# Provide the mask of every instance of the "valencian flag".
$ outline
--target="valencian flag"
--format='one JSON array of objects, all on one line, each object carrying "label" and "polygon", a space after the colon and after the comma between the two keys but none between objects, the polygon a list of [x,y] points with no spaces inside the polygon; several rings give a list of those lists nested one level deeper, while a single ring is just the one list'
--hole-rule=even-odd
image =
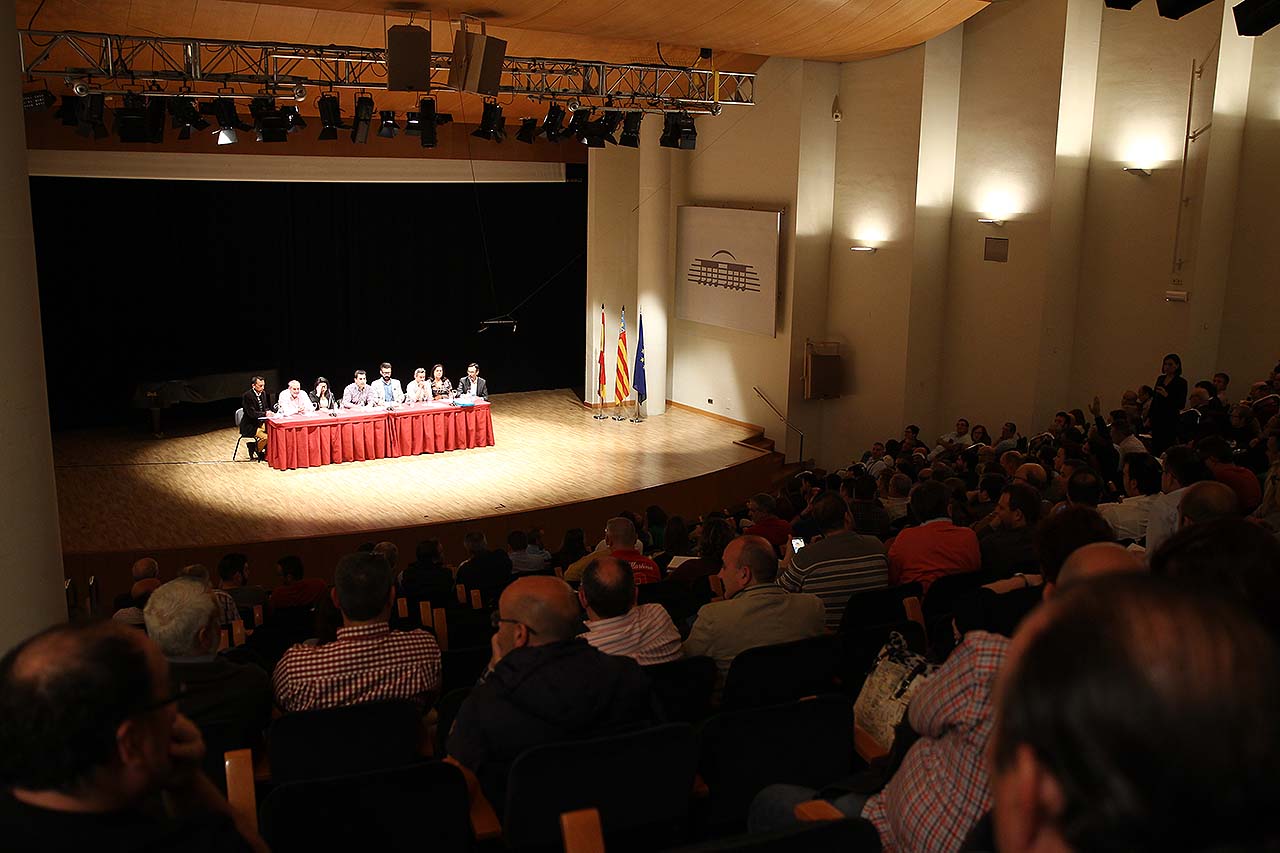
[{"label": "valencian flag", "polygon": [[605,306],[602,302],[602,312],[601,316],[602,324],[602,330],[598,361],[599,372],[598,373],[598,398],[602,403],[607,385],[604,350],[606,338],[605,323]]},{"label": "valencian flag", "polygon": [[638,313],[638,321],[636,371],[634,386],[637,396],[637,404],[643,404],[647,398],[647,387],[645,367],[645,349],[643,329],[643,315]]},{"label": "valencian flag", "polygon": [[630,396],[630,372],[628,366],[628,357],[625,320],[625,306],[622,308],[617,354],[617,362],[615,374],[615,402],[619,405],[623,404]]}]

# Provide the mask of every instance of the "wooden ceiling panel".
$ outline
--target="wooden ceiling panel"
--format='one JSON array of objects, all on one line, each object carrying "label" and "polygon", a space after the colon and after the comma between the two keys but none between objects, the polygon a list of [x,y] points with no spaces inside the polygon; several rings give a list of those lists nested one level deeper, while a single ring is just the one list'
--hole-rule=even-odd
[{"label": "wooden ceiling panel", "polygon": [[[452,8],[434,10],[437,20],[467,12],[480,15],[511,43],[510,52],[517,55],[554,55],[612,61],[638,61],[654,42],[690,48],[709,47],[726,54],[775,55],[834,61],[854,60],[916,45],[955,26],[986,6],[988,0],[702,0],[695,3],[687,0],[455,0]],[[128,32],[132,20],[136,27],[171,35],[309,42],[313,33],[332,32],[358,44],[382,45],[385,15],[392,0],[277,0],[275,6],[244,0],[47,0],[36,23],[37,28]],[[571,46],[573,51],[545,52],[520,48],[516,33],[547,35],[544,47]],[[16,0],[18,23],[24,27],[39,0]],[[633,55],[620,60],[618,52]]]}]

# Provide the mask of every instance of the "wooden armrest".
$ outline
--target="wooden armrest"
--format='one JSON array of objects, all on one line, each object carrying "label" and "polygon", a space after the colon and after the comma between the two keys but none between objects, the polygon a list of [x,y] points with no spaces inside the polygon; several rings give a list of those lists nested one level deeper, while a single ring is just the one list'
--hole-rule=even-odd
[{"label": "wooden armrest", "polygon": [[220,629],[220,636],[218,650],[219,652],[227,650],[229,648],[230,640],[230,636],[229,632],[226,628]]},{"label": "wooden armrest", "polygon": [[918,597],[912,596],[904,598],[902,602],[906,618],[917,623],[923,628],[927,629],[923,613],[921,601]]},{"label": "wooden armrest", "polygon": [[476,589],[471,591],[470,596],[471,605],[473,609],[483,609],[483,604],[480,590]]},{"label": "wooden armrest", "polygon": [[888,749],[877,741],[870,733],[863,729],[855,723],[854,730],[854,740],[855,750],[862,759],[869,763],[888,754]]},{"label": "wooden armrest", "polygon": [[435,608],[433,611],[433,625],[437,640],[437,643],[442,652],[447,651],[449,647],[448,630],[446,612],[444,608]]},{"label": "wooden armrest", "polygon": [[257,782],[270,782],[272,778],[272,773],[269,755],[269,750],[262,748],[254,756],[254,767],[253,765],[254,779]]},{"label": "wooden armrest", "polygon": [[396,600],[396,609],[398,617],[405,620],[408,616],[408,602],[406,598],[398,597]]},{"label": "wooden armrest", "polygon": [[467,604],[467,595],[465,585],[456,583],[455,588],[456,595],[459,603],[463,604]]},{"label": "wooden armrest", "polygon": [[429,629],[434,627],[434,623],[431,603],[428,599],[420,602],[419,606],[420,616],[420,620],[423,627]]},{"label": "wooden armrest", "polygon": [[253,760],[250,749],[240,749],[226,752],[224,756],[228,802],[232,811],[237,818],[243,820],[256,831],[258,825]]},{"label": "wooden armrest", "polygon": [[262,605],[254,605],[252,611],[254,622],[254,629],[261,627],[264,621],[264,610]]},{"label": "wooden armrest", "polygon": [[474,835],[477,841],[485,841],[501,837],[501,825],[492,806],[482,792],[477,778],[473,772],[459,763],[451,757],[446,757],[444,761],[457,767],[463,775],[467,785],[470,805],[469,813]]},{"label": "wooden armrest", "polygon": [[246,631],[244,621],[237,620],[232,623],[232,632],[231,637],[233,646],[239,647],[244,645],[246,641]]},{"label": "wooden armrest", "polygon": [[605,847],[599,814],[595,807],[563,813],[560,817],[560,821],[565,853],[604,853]]},{"label": "wooden armrest", "polygon": [[845,815],[828,801],[819,799],[799,803],[794,808],[794,815],[799,822],[814,822],[845,819]]}]

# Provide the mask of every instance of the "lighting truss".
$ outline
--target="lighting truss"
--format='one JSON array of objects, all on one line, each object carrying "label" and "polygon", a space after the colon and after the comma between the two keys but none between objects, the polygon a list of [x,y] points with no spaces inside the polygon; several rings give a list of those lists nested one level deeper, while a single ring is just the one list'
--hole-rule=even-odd
[{"label": "lighting truss", "polygon": [[[22,72],[29,77],[61,78],[69,84],[83,84],[91,90],[120,89],[150,82],[200,88],[249,84],[265,94],[285,97],[298,86],[315,86],[321,89],[386,89],[386,50],[377,48],[124,35],[82,32],[21,30],[19,34]],[[569,59],[510,57],[504,59],[500,92],[542,100],[602,101],[620,109],[718,115],[723,105],[753,105],[755,74],[663,65],[619,64]],[[452,52],[433,51],[430,62],[431,88],[446,90]]]}]

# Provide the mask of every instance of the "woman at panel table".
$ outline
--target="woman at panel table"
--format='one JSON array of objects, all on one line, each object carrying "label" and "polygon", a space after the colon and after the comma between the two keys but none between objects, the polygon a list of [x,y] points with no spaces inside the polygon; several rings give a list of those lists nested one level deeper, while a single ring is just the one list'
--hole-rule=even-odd
[{"label": "woman at panel table", "polygon": [[430,386],[433,400],[448,399],[452,392],[452,384],[444,375],[444,367],[440,364],[435,364],[432,370],[432,377],[430,382]]},{"label": "woman at panel table", "polygon": [[414,372],[414,379],[406,385],[405,392],[406,402],[415,403],[426,401],[431,401],[433,397],[431,385],[427,380],[425,368],[419,367]]},{"label": "woman at panel table", "polygon": [[318,411],[335,410],[340,408],[340,401],[332,394],[326,377],[320,376],[315,380],[315,390],[308,395]]}]

